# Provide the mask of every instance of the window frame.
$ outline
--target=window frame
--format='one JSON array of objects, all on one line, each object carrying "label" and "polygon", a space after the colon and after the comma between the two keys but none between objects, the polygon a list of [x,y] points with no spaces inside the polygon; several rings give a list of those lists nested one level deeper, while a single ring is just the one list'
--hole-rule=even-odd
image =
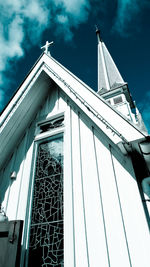
[{"label": "window frame", "polygon": [[[28,215],[26,212],[25,222],[26,230],[24,230],[24,234],[25,246],[27,250],[25,256],[25,267],[28,267],[29,245],[30,237],[30,229],[32,212],[33,194],[35,178],[35,172],[37,153],[39,144],[45,141],[49,140],[55,136],[63,136],[63,140],[64,140],[65,126],[64,124],[61,126],[57,128],[51,129],[43,133],[38,133],[37,128],[39,128],[40,124],[47,123],[52,120],[59,117],[64,116],[64,122],[65,120],[64,112],[60,112],[62,113],[57,113],[57,114],[52,116],[45,120],[40,121],[36,123],[35,136],[35,137],[33,141],[33,148],[31,164],[30,179],[28,193],[28,202],[26,208],[26,210],[30,211],[28,213]],[[25,234],[26,232],[26,236]]]}]

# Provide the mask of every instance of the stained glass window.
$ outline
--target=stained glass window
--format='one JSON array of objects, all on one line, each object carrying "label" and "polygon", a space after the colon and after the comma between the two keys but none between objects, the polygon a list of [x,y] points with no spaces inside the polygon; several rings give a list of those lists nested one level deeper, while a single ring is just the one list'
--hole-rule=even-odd
[{"label": "stained glass window", "polygon": [[28,267],[63,267],[63,211],[63,136],[58,136],[45,142],[40,143],[38,147],[36,163],[35,178],[33,198],[32,213],[30,231],[29,258]]},{"label": "stained glass window", "polygon": [[56,128],[60,127],[64,125],[64,117],[63,115],[59,117],[51,120],[49,122],[41,123],[40,128],[41,132],[39,133],[42,133]]}]

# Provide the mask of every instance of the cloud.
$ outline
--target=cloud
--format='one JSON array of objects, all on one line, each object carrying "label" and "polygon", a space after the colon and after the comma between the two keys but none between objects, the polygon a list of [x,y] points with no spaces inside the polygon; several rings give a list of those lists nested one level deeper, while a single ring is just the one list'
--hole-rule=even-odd
[{"label": "cloud", "polygon": [[[6,1],[1,1],[0,6],[1,13],[0,22],[0,87],[5,83],[5,72],[12,69],[12,63],[14,58],[18,59],[24,56],[24,47],[28,48],[32,45],[36,45],[41,38],[43,32],[50,27],[55,24],[56,28],[55,34],[61,36],[67,41],[71,40],[73,36],[72,27],[77,28],[79,24],[86,21],[88,17],[89,13],[89,6],[90,8],[89,0],[46,0],[40,1],[42,0],[4,0]],[[4,96],[5,92],[1,88],[0,100],[2,105],[4,97],[2,97],[2,91]],[[9,80],[7,80],[7,85],[9,84]]]},{"label": "cloud", "polygon": [[57,0],[55,3],[55,5],[54,9],[56,14],[57,14],[55,18],[55,22],[57,25],[56,31],[56,35],[58,35],[62,33],[62,32],[65,33],[64,38],[64,40],[68,41],[72,39],[73,37],[73,33],[72,28],[76,28],[82,23],[87,21],[90,11],[90,1],[88,0],[71,0],[73,1],[67,0]]},{"label": "cloud", "polygon": [[[138,29],[137,25],[139,21],[139,19],[142,13],[141,11],[145,8],[146,8],[150,7],[150,3],[149,0],[117,0],[117,5],[116,16],[114,20],[113,31],[118,32],[121,36],[125,36],[124,37],[129,35],[132,28],[134,28],[134,30]],[[136,28],[135,26],[136,24]]]},{"label": "cloud", "polygon": [[[49,29],[55,26],[55,34],[65,40],[63,41],[72,41],[74,29],[78,28],[80,24],[86,22],[91,14],[95,17],[99,15],[102,21],[104,21],[104,15],[107,19],[110,14],[109,8],[110,4],[110,0],[43,0],[6,0],[0,2],[0,8],[1,12],[0,21],[0,86],[3,86],[5,83],[5,91],[0,87],[0,91],[4,91],[4,95],[7,94],[7,88],[9,85],[9,80],[7,77],[7,87],[6,85],[5,72],[13,69],[13,61],[19,59],[24,56],[25,53],[24,48],[29,49],[31,45],[36,45],[41,39],[43,32],[47,29]],[[114,21],[113,30],[124,37],[133,23],[133,19],[139,17],[142,8],[150,7],[150,3],[149,0],[116,0],[117,5],[115,11],[113,9],[114,15]],[[4,98],[1,97],[0,101],[2,103]],[[112,3],[111,6],[115,6]]]}]

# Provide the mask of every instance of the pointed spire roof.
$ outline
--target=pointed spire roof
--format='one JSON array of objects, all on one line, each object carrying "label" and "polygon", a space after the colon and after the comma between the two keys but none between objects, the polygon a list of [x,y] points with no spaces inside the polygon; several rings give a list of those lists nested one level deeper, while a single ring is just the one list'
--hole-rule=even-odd
[{"label": "pointed spire roof", "polygon": [[105,92],[120,86],[121,85],[125,84],[125,83],[119,71],[110,54],[101,38],[99,29],[96,26],[96,33],[98,40],[98,92],[101,93]]}]

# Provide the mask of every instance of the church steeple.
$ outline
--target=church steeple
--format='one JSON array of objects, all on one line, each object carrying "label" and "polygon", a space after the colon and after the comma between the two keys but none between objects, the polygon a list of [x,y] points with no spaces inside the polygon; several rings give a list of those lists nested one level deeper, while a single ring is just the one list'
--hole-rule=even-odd
[{"label": "church steeple", "polygon": [[98,93],[102,93],[110,90],[121,85],[125,84],[125,83],[119,71],[110,54],[101,38],[100,34],[100,30],[96,27],[96,33],[98,40]]},{"label": "church steeple", "polygon": [[132,97],[129,90],[128,85],[123,79],[117,67],[110,54],[101,38],[100,31],[96,25],[96,32],[98,43],[98,94],[100,95],[110,104],[126,117],[129,120],[136,124],[139,129],[143,132],[147,131],[146,130],[145,127],[141,127],[141,124],[142,118],[140,120],[138,115],[137,117],[137,112],[132,112],[132,109],[136,107],[132,99]]}]

